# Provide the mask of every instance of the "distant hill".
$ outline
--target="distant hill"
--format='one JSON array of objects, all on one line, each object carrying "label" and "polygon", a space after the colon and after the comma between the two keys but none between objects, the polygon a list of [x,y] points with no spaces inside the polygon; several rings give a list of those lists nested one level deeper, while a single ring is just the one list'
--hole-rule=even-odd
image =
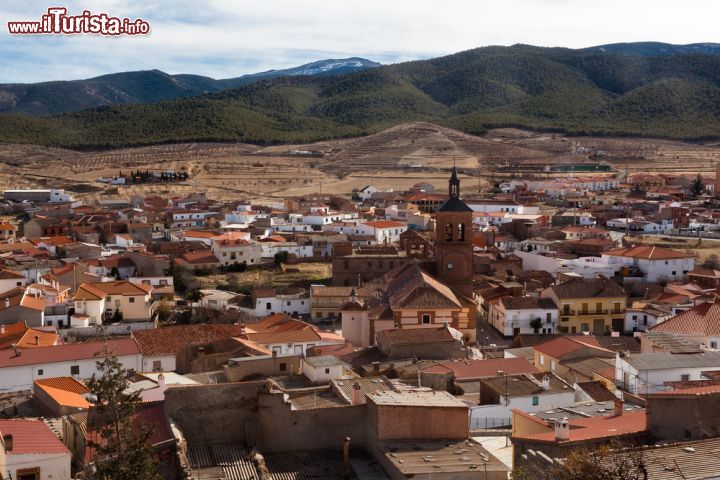
[{"label": "distant hill", "polygon": [[720,54],[720,44],[716,43],[698,43],[683,45],[679,45],[656,42],[636,42],[632,43],[620,43],[601,45],[583,49],[583,51],[590,52],[600,52],[618,54],[648,56],[660,56],[682,54]]},{"label": "distant hill", "polygon": [[323,60],[283,70],[274,70],[227,79],[217,80],[209,77],[185,74],[171,75],[158,70],[126,72],[105,75],[85,80],[65,81],[55,81],[31,84],[0,84],[0,113],[21,113],[33,115],[44,115],[73,112],[89,108],[113,104],[133,104],[150,103],[206,94],[244,85],[257,81],[289,76],[307,75],[327,76],[344,74],[378,66],[381,64],[366,59],[354,57],[346,59],[335,59]]},{"label": "distant hill", "polygon": [[[663,55],[638,55],[517,45],[510,47],[484,47],[434,59],[383,66],[337,76],[292,76],[253,82],[233,89],[151,104],[105,106],[51,117],[34,117],[23,115],[0,115],[0,141],[80,148],[103,148],[185,141],[231,141],[264,144],[283,143],[304,143],[317,140],[366,135],[407,121],[425,121],[476,134],[493,127],[514,127],[579,134],[648,136],[683,139],[720,138],[720,55],[700,53]],[[202,77],[192,78],[193,82],[202,83]],[[154,89],[148,88],[146,94],[151,97]]]}]

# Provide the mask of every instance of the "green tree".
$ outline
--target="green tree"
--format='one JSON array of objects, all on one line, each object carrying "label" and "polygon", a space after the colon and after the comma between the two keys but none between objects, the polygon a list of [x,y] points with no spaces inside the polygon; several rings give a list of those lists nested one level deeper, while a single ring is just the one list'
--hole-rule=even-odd
[{"label": "green tree", "polygon": [[702,194],[704,190],[704,186],[701,174],[699,172],[697,176],[691,186],[691,191],[693,195],[698,196]]},{"label": "green tree", "polygon": [[533,329],[536,334],[540,329],[542,326],[542,320],[539,318],[534,318],[530,323],[530,325]]},{"label": "green tree", "polygon": [[128,383],[126,372],[117,358],[106,346],[103,357],[96,362],[97,372],[88,380],[87,385],[91,395],[94,413],[89,426],[98,432],[98,436],[88,442],[89,446],[94,450],[93,466],[86,473],[85,478],[96,480],[161,480],[149,440],[153,432],[152,427],[133,421],[133,416],[140,404],[139,392],[126,393]]}]

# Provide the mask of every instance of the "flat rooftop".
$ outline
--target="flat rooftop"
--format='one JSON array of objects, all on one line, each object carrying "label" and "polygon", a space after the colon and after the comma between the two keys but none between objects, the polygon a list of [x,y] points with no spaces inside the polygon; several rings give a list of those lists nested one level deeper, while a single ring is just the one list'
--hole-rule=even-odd
[{"label": "flat rooftop", "polygon": [[378,444],[378,448],[385,457],[399,472],[408,477],[416,475],[447,473],[466,473],[474,478],[482,478],[483,472],[502,472],[506,475],[509,469],[481,445],[473,440],[469,439],[465,441],[431,442],[385,442]]},{"label": "flat rooftop", "polygon": [[463,402],[447,392],[441,391],[416,391],[412,390],[406,391],[380,390],[367,395],[367,400],[372,400],[375,404],[385,406],[405,406],[428,407],[458,407],[467,408]]},{"label": "flat rooftop", "polygon": [[[580,402],[564,407],[555,408],[551,410],[532,413],[528,414],[544,420],[555,420],[565,418],[571,419],[582,418],[600,417],[604,416],[607,417],[614,416],[614,401],[597,402],[592,401],[586,402]],[[623,406],[624,412],[634,412],[645,411],[643,408],[626,402]]]}]

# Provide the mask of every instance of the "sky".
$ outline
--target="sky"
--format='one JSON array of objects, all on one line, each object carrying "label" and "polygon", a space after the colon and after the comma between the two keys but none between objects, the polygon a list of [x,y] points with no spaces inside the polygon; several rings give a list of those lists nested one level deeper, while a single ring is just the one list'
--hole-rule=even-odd
[{"label": "sky", "polygon": [[[524,44],[578,48],[615,42],[656,41],[682,44],[702,42],[719,42],[720,1],[716,0],[459,0],[250,0],[111,0],[71,1],[1,0],[0,8],[0,83],[16,83],[76,79],[123,71],[157,69],[170,73],[192,73],[218,78],[228,78],[271,69],[285,68],[327,58],[363,57],[383,63],[390,63],[435,57],[482,46]],[[151,33],[145,36],[53,35],[9,35],[7,21],[38,21],[50,6],[65,6],[71,14],[81,14],[83,10],[133,19],[140,18],[150,23]]]}]

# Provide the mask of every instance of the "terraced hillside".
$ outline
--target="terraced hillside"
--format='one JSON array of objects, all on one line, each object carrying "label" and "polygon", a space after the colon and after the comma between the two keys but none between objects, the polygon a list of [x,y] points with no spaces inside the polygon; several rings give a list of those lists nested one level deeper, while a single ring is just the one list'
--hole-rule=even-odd
[{"label": "terraced hillside", "polygon": [[[217,198],[259,198],[278,202],[286,196],[320,191],[346,193],[369,184],[388,189],[404,190],[421,181],[428,181],[444,192],[449,169],[455,162],[461,173],[464,192],[471,193],[494,177],[517,175],[527,166],[541,167],[562,164],[606,164],[622,172],[670,172],[694,174],[714,172],[716,162],[720,160],[720,146],[717,142],[693,143],[648,139],[598,137],[569,137],[559,134],[536,133],[517,129],[498,129],[476,136],[428,123],[408,123],[366,137],[293,145],[258,146],[249,144],[189,143],[94,152],[84,152],[24,145],[0,144],[0,188],[34,188],[48,186],[67,188],[88,199],[115,196],[128,197],[153,193],[177,195],[194,191],[205,191]],[[139,185],[119,188],[97,183],[98,178],[138,169],[186,171],[191,179],[183,184],[161,185]]]}]

